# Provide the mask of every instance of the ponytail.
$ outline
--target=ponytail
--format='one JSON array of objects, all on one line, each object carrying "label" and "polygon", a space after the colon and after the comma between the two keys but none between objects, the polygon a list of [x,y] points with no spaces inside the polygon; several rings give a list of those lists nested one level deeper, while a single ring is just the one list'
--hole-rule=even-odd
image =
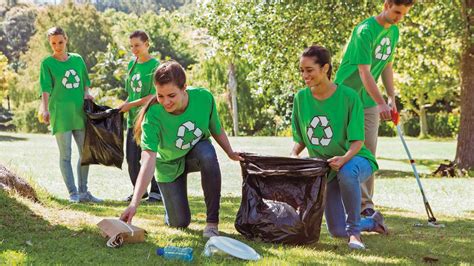
[{"label": "ponytail", "polygon": [[142,128],[142,124],[144,120],[146,113],[151,106],[158,103],[156,95],[155,97],[152,97],[144,106],[140,111],[138,116],[135,122],[134,131],[134,137],[135,141],[139,146],[141,142]]}]

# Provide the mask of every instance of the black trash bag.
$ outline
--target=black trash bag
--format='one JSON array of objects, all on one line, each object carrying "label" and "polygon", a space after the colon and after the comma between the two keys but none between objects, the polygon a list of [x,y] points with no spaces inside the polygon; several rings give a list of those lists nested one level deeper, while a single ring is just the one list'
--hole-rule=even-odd
[{"label": "black trash bag", "polygon": [[248,239],[274,243],[295,244],[308,244],[317,242],[319,238],[324,206],[325,177],[329,170],[328,162],[318,159],[304,159],[283,157],[265,156],[244,153],[240,155],[245,159],[241,164],[243,178],[242,199],[235,223],[235,228]]},{"label": "black trash bag", "polygon": [[119,109],[112,109],[109,107],[96,105],[92,100],[84,100],[84,110],[86,114],[86,134],[82,154],[81,165],[98,164],[109,166],[115,166],[121,169],[122,163],[124,158],[123,143],[123,113],[119,113]]}]

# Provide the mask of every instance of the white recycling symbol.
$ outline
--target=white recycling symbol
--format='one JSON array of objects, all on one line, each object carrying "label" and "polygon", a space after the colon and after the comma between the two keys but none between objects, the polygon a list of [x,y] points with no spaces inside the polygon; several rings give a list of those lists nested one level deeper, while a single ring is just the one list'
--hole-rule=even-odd
[{"label": "white recycling symbol", "polygon": [[[140,73],[137,73],[133,75],[130,82],[130,85],[134,92],[139,93],[141,91],[142,87],[142,83]],[[135,84],[135,80],[136,82],[136,87]]]},{"label": "white recycling symbol", "polygon": [[[75,70],[73,69],[71,69],[66,71],[64,76],[62,80],[62,84],[63,84],[65,88],[69,89],[78,88],[80,84],[80,79]],[[69,78],[72,75],[74,78],[74,82],[68,82]]]},{"label": "white recycling symbol", "polygon": [[[325,146],[329,145],[330,142],[332,138],[333,134],[332,128],[329,126],[329,122],[326,116],[315,116],[312,120],[307,130],[307,134],[308,138],[313,145],[320,145]],[[320,139],[316,137],[313,136],[314,131],[318,126],[322,126],[323,128],[324,136]]]},{"label": "white recycling symbol", "polygon": [[[202,138],[203,134],[203,133],[200,129],[196,127],[194,123],[190,121],[184,123],[178,128],[177,137],[178,137],[175,144],[177,148],[184,150],[188,149],[193,146]],[[186,131],[192,131],[194,136],[193,140],[187,143],[184,143],[184,138]]]},{"label": "white recycling symbol", "polygon": [[[375,57],[380,60],[384,60],[385,61],[390,56],[391,52],[390,39],[387,37],[386,37],[382,39],[380,43],[376,48],[375,53]],[[382,48],[385,46],[386,46],[386,48],[385,53]]]}]

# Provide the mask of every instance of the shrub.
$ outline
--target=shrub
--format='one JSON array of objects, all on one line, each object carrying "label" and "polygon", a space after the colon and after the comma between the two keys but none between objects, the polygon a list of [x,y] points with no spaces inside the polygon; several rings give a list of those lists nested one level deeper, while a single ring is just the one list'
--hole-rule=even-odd
[{"label": "shrub", "polygon": [[35,101],[24,105],[22,109],[15,113],[14,120],[13,118],[13,123],[16,127],[17,131],[25,132],[40,133],[45,133],[49,132],[48,126],[39,122],[37,117],[38,111],[39,101]]}]

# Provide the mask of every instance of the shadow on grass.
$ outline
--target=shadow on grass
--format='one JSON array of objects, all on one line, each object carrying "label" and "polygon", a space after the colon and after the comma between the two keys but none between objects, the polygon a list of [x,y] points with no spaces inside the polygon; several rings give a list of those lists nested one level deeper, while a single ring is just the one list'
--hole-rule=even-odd
[{"label": "shadow on grass", "polygon": [[407,171],[392,170],[388,170],[380,169],[375,174],[376,177],[379,178],[388,178],[386,179],[393,178],[409,178],[414,177],[414,176],[413,172]]},{"label": "shadow on grass", "polygon": [[[169,263],[176,266],[176,262],[165,261],[153,254],[157,244],[165,245],[188,246],[193,247],[195,264],[235,264],[241,261],[221,256],[209,258],[201,256],[207,240],[202,237],[202,231],[195,229],[205,225],[205,204],[201,197],[189,197],[192,214],[192,228],[180,230],[171,229],[163,224],[164,207],[160,204],[144,204],[140,206],[136,217],[150,221],[145,229],[150,232],[145,243],[127,245],[119,249],[106,248],[104,239],[100,236],[97,228],[93,225],[72,229],[62,225],[53,225],[39,217],[26,206],[0,191],[0,208],[7,211],[7,215],[0,216],[0,244],[0,259],[4,250],[13,250],[25,254],[27,264],[111,264],[115,262],[122,264],[158,264]],[[349,251],[345,239],[332,239],[323,225],[319,242],[311,245],[301,246],[280,245],[247,240],[235,230],[233,225],[240,203],[240,197],[223,197],[221,201],[220,224],[222,235],[242,241],[255,249],[264,258],[258,263],[267,264],[396,264],[422,264],[424,257],[437,258],[441,264],[473,263],[474,255],[469,251],[474,244],[472,236],[472,220],[441,217],[446,228],[438,229],[426,227],[413,227],[415,223],[425,222],[425,217],[420,214],[420,218],[411,218],[413,214],[402,210],[386,208],[382,209],[392,233],[388,237],[375,234],[363,234],[363,239],[368,249],[361,251]],[[70,204],[62,200],[54,200],[50,203],[55,208],[67,208],[99,216],[105,213],[115,213],[123,211],[127,204],[123,202],[111,201],[99,205],[87,204]],[[25,244],[28,240],[32,242],[32,246]]]},{"label": "shadow on grass", "polygon": [[23,141],[27,140],[27,138],[19,137],[10,136],[6,135],[0,135],[0,141],[6,141],[10,142],[17,141]]}]

